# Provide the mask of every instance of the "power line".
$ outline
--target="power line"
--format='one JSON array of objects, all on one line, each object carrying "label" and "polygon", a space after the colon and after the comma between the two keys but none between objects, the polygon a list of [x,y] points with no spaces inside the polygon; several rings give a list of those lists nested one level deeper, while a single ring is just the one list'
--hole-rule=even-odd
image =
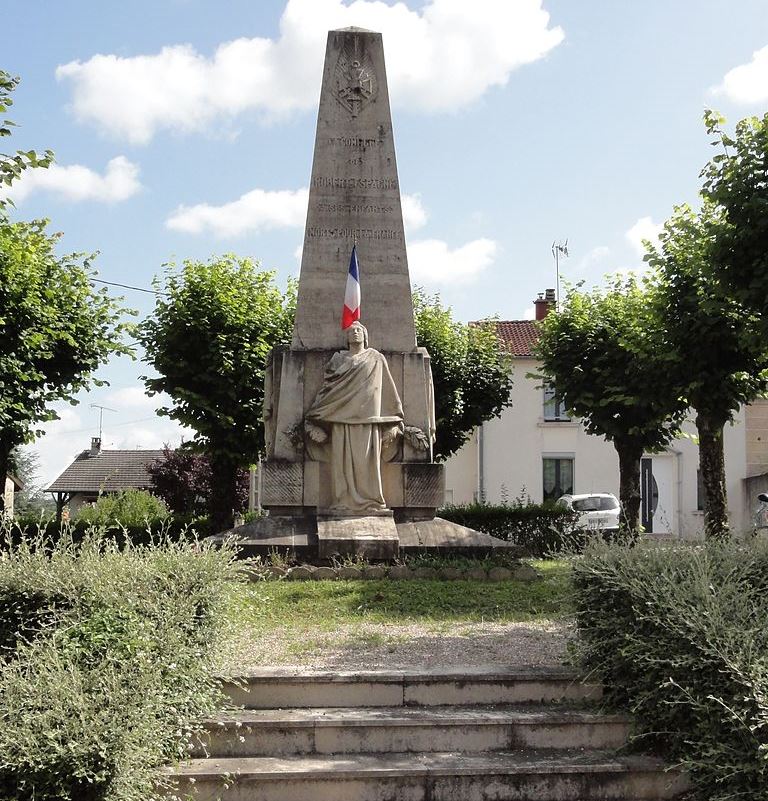
[{"label": "power line", "polygon": [[168,293],[158,290],[145,288],[114,282],[107,281],[102,279],[95,278],[91,278],[90,281],[101,283],[106,285],[118,287],[146,293],[155,295],[168,296]]}]

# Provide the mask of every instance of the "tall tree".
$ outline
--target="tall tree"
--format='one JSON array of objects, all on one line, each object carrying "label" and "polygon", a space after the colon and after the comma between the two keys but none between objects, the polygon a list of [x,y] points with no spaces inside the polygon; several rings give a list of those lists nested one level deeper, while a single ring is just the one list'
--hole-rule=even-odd
[{"label": "tall tree", "polygon": [[686,205],[680,206],[665,224],[657,247],[648,243],[647,261],[658,270],[659,281],[654,294],[657,312],[665,332],[665,348],[670,358],[669,373],[678,386],[678,392],[695,411],[699,442],[700,469],[705,493],[705,532],[707,537],[724,538],[729,534],[723,431],[741,405],[749,402],[766,389],[766,345],[760,336],[761,314],[747,311],[736,298],[723,292],[721,286],[710,279],[713,252],[719,247],[719,233],[722,229],[721,211],[706,202],[698,213]]},{"label": "tall tree", "polygon": [[[18,150],[13,154],[0,153],[0,210],[10,204],[9,200],[3,197],[1,189],[2,185],[9,186],[20,177],[23,171],[28,168],[47,167],[53,162],[53,152],[47,149],[43,155],[37,154],[34,150],[24,151]],[[4,114],[13,103],[12,94],[19,82],[19,77],[13,77],[7,72],[0,70],[0,114]],[[10,136],[15,123],[8,119],[0,119],[0,137]]]},{"label": "tall tree", "polygon": [[454,320],[450,309],[443,306],[438,295],[430,296],[417,288],[413,294],[415,322],[418,345],[426,348],[430,354],[434,386],[437,432],[434,452],[436,460],[444,460],[457,451],[467,439],[474,428],[498,415],[511,401],[512,377],[510,359],[500,347],[494,322],[467,325]]},{"label": "tall tree", "polygon": [[9,223],[0,213],[0,388],[0,477],[6,474],[10,454],[15,447],[31,441],[40,433],[39,424],[58,418],[50,404],[63,399],[75,404],[74,395],[80,390],[103,383],[92,377],[94,372],[112,353],[129,353],[130,349],[121,342],[125,325],[121,320],[125,310],[103,290],[95,290],[92,285],[91,258],[80,254],[58,256],[54,250],[60,235],[47,235],[45,221]]},{"label": "tall tree", "polygon": [[588,433],[601,436],[612,442],[618,454],[623,528],[633,533],[639,528],[641,454],[661,450],[676,434],[687,409],[669,380],[667,355],[663,347],[663,333],[654,314],[647,290],[631,278],[626,280],[615,279],[607,289],[581,293],[578,288],[569,288],[561,309],[551,311],[541,324],[541,334],[535,350],[542,361],[541,377],[554,385],[567,408],[580,418]]},{"label": "tall tree", "polygon": [[210,458],[215,490],[210,495],[209,512],[213,526],[224,528],[231,524],[234,510],[238,508],[238,471],[256,461],[264,448],[264,434],[261,416],[264,392],[263,369],[270,348],[290,341],[295,303],[295,289],[291,286],[285,296],[275,284],[273,272],[260,271],[252,260],[228,254],[205,262],[185,261],[180,268],[169,264],[163,277],[154,282],[159,293],[153,314],[141,324],[139,338],[146,351],[146,360],[160,375],[144,379],[150,394],[166,392],[173,404],[158,411],[195,430],[194,445]]},{"label": "tall tree", "polygon": [[762,315],[764,335],[768,333],[768,220],[768,112],[761,118],[753,117],[742,120],[738,123],[732,136],[723,131],[724,118],[712,111],[706,111],[705,122],[708,133],[715,136],[713,143],[719,151],[702,170],[704,197],[718,212],[716,239],[713,244],[708,272],[711,280],[720,284],[751,310]]}]

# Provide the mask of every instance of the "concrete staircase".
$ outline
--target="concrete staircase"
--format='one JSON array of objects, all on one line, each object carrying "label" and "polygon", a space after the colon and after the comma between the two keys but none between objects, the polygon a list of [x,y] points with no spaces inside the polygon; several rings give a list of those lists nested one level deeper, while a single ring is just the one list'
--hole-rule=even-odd
[{"label": "concrete staircase", "polygon": [[601,687],[579,681],[573,671],[563,668],[493,670],[474,669],[422,672],[305,672],[267,669],[226,683],[227,693],[245,709],[226,713],[208,724],[206,741],[189,760],[170,771],[179,795],[202,801],[484,801],[660,801],[674,798],[687,788],[684,776],[667,771],[657,758],[614,755],[630,733],[630,721],[626,716],[598,714],[588,707],[601,696]]}]

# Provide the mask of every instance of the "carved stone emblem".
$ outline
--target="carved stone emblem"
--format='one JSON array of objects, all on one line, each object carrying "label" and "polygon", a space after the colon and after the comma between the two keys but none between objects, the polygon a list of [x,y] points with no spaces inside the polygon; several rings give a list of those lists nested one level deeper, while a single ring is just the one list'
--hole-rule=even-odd
[{"label": "carved stone emblem", "polygon": [[336,65],[333,88],[333,93],[337,100],[355,117],[377,95],[378,85],[372,61],[367,51],[361,51],[359,38],[355,37],[352,42],[348,42],[340,54]]}]

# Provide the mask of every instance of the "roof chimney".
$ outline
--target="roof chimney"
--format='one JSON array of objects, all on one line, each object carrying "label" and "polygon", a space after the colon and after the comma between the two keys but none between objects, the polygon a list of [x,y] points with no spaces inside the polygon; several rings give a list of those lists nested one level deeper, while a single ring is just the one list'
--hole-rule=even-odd
[{"label": "roof chimney", "polygon": [[100,453],[101,445],[101,437],[92,437],[91,440],[90,452],[89,456],[96,456]]},{"label": "roof chimney", "polygon": [[554,289],[548,289],[543,293],[539,293],[537,298],[534,302],[535,312],[535,320],[539,321],[544,319],[548,313],[551,307],[555,305],[556,300],[555,291]]}]

